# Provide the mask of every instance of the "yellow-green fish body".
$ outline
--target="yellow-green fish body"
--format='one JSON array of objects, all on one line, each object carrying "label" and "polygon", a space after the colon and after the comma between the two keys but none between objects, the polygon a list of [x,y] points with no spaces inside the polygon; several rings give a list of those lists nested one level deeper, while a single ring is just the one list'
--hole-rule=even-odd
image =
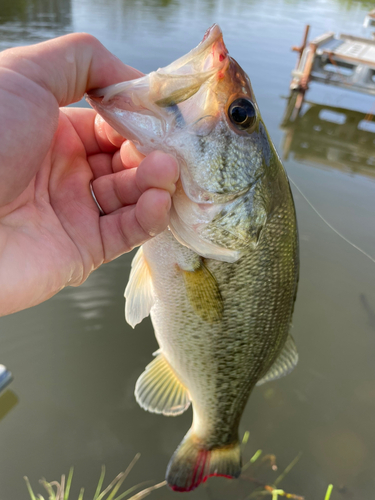
[{"label": "yellow-green fish body", "polygon": [[239,477],[241,466],[238,426],[245,406],[254,385],[288,374],[297,363],[298,355],[289,332],[298,279],[298,240],[294,205],[287,177],[263,123],[247,76],[236,62],[229,57],[219,28],[215,25],[207,32],[203,41],[196,49],[169,66],[134,82],[126,82],[92,94],[90,102],[120,133],[138,142],[139,149],[146,153],[156,147],[172,153],[178,158],[181,166],[181,180],[173,200],[170,228],[141,247],[133,261],[131,275],[126,291],[126,318],[133,326],[150,313],[160,350],[137,381],[135,395],[140,405],[149,411],[171,415],[181,414],[192,402],[194,423],[169,463],[166,482],[176,491],[190,491],[211,475]]}]

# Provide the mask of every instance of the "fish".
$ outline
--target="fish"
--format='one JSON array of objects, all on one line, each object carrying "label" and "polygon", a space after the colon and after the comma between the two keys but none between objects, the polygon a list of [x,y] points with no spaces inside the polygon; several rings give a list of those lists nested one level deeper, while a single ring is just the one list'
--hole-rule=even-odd
[{"label": "fish", "polygon": [[175,156],[180,166],[180,177],[173,197],[168,229],[141,246],[134,258],[125,294],[125,313],[127,322],[133,327],[150,314],[159,348],[136,383],[135,397],[140,406],[148,411],[169,416],[180,415],[192,405],[193,415],[192,425],[170,460],[166,474],[167,485],[175,491],[191,491],[211,476],[239,477],[241,470],[240,421],[251,392],[255,386],[278,378],[291,372],[298,362],[298,354],[290,330],[297,289],[299,264],[298,233],[294,203],[287,175],[262,119],[249,78],[242,68],[229,54],[218,25],[213,25],[196,48],[169,65],[140,78],[89,92],[87,98],[92,107],[112,126],[146,155],[157,148]]}]

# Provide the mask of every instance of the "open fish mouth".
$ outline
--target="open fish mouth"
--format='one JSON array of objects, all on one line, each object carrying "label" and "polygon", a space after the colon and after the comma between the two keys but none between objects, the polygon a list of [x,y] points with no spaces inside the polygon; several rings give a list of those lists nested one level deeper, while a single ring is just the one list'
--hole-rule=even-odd
[{"label": "open fish mouth", "polygon": [[[154,116],[155,125],[159,120],[161,132],[168,132],[168,127],[172,125],[176,112],[176,106],[186,101],[198,92],[204,84],[220,71],[225,71],[229,63],[228,52],[223,41],[221,29],[214,24],[206,33],[201,43],[187,54],[167,66],[138,79],[119,83],[102,89],[96,89],[87,93],[86,98],[91,105],[110,122],[114,123],[116,129],[121,128],[123,136],[135,141],[141,147],[145,148],[150,135],[145,132],[145,123],[140,123],[138,127],[133,123],[126,123],[130,111],[133,115]],[[206,120],[214,114],[211,109],[209,113],[203,112],[208,110],[207,96],[203,95],[195,105],[193,110],[189,109],[184,117],[184,123],[195,124]],[[157,131],[154,126],[153,131],[157,135]]]},{"label": "open fish mouth", "polygon": [[[86,97],[91,104],[107,104],[122,92],[126,92],[134,88],[140,88],[145,85],[150,88],[150,100],[162,108],[177,104],[190,97],[199,89],[200,85],[215,72],[222,69],[228,65],[228,52],[224,43],[221,30],[218,25],[214,25],[208,29],[199,45],[188,53],[166,67],[150,73],[155,79],[152,86],[145,82],[149,75],[127,82],[123,82],[103,88],[95,89],[87,93]],[[135,96],[130,93],[127,95],[130,101]],[[136,100],[133,105],[138,106]],[[171,85],[170,78],[174,80]]]}]

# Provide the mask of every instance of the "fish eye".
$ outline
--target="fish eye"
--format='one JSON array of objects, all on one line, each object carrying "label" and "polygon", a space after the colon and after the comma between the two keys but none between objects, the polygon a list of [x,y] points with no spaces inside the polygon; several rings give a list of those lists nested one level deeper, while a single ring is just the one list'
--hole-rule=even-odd
[{"label": "fish eye", "polygon": [[256,111],[254,106],[252,102],[247,99],[243,98],[239,98],[234,101],[231,104],[228,111],[229,117],[231,121],[237,128],[242,129],[246,129],[250,127],[255,123],[256,119]]}]

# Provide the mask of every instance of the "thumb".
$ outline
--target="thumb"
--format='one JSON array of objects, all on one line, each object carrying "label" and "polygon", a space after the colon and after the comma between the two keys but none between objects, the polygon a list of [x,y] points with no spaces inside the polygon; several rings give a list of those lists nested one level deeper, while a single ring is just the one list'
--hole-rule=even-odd
[{"label": "thumb", "polygon": [[30,46],[14,48],[3,52],[0,57],[0,65],[23,76],[52,93],[61,107],[80,100],[85,92],[94,88],[101,87],[142,76],[141,72],[129,66],[124,65],[120,60],[111,53],[93,36],[83,33],[68,35]]}]

